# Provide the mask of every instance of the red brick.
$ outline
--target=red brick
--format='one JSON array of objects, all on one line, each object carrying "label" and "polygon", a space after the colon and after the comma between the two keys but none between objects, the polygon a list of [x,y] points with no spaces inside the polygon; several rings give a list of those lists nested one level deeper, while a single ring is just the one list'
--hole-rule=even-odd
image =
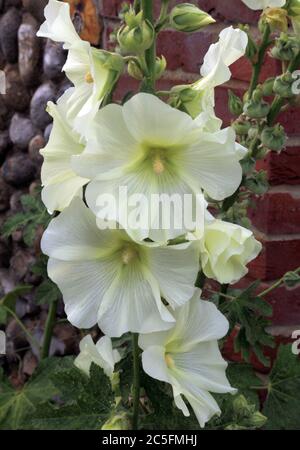
[{"label": "red brick", "polygon": [[[249,60],[245,57],[241,58],[235,63],[231,65],[232,78],[239,80],[246,81],[250,81],[252,74],[252,66]],[[260,82],[262,82],[269,78],[281,73],[281,65],[280,61],[274,59],[267,55],[264,62],[261,73],[260,78]]]},{"label": "red brick", "polygon": [[266,170],[268,174],[268,178],[271,185],[280,185],[285,184],[292,185],[296,185],[300,184],[300,144],[299,146],[289,147],[285,150],[278,154],[274,152],[269,153],[266,158],[258,163],[258,168]]},{"label": "red brick", "polygon": [[255,201],[257,207],[250,211],[250,217],[254,226],[264,233],[273,234],[300,234],[300,186],[295,193],[287,191],[283,187],[281,192],[276,189],[269,192]]},{"label": "red brick", "polygon": [[288,236],[276,236],[264,236],[260,239],[263,244],[263,249],[260,255],[249,266],[251,277],[267,281],[279,278],[288,271],[294,270],[300,266],[300,239],[299,235],[287,237]]}]

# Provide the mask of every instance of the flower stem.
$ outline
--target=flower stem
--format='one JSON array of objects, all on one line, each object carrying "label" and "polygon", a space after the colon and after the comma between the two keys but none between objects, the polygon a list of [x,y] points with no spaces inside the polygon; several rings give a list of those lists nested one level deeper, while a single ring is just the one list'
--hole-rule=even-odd
[{"label": "flower stem", "polygon": [[15,312],[5,305],[2,305],[2,309],[3,307],[7,312],[9,314],[14,318],[20,327],[24,332],[27,336],[31,342],[37,349],[38,350],[40,350],[40,346],[39,343],[24,325]]},{"label": "flower stem", "polygon": [[[148,70],[148,74],[145,78],[144,83],[143,90],[147,92],[153,93],[155,90],[155,75],[156,53],[156,32],[155,34],[152,45],[145,53],[145,57]],[[141,0],[142,9],[143,13],[143,18],[152,24],[153,28],[154,26],[153,1],[153,0]]]},{"label": "flower stem", "polygon": [[41,354],[41,358],[44,359],[48,357],[49,355],[50,346],[55,322],[58,300],[54,301],[50,304],[49,309],[48,315],[45,327],[44,337],[42,349]]},{"label": "flower stem", "polygon": [[132,333],[133,353],[133,409],[132,426],[133,430],[137,430],[139,422],[139,413],[140,393],[140,378],[139,373],[140,367],[139,360],[138,333]]},{"label": "flower stem", "polygon": [[257,62],[253,64],[253,71],[249,89],[249,97],[251,98],[253,93],[257,86],[259,81],[259,78],[261,70],[264,60],[266,51],[269,45],[269,39],[271,32],[269,25],[266,25],[265,28],[262,39],[262,42],[259,49],[257,58]]}]

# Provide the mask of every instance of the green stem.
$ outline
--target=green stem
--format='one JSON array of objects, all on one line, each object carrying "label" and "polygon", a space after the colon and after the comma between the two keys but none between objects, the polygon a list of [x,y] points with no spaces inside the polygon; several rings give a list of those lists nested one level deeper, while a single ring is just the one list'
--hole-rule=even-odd
[{"label": "green stem", "polygon": [[[259,294],[258,293],[258,297],[263,297],[271,292],[281,286],[281,285],[284,281],[284,277],[283,277],[278,280],[272,285],[268,288],[263,291]],[[296,274],[300,273],[300,267],[294,271],[292,271]]]},{"label": "green stem", "polygon": [[133,430],[137,430],[139,423],[139,414],[140,392],[140,378],[139,374],[140,368],[139,358],[138,335],[139,334],[133,333],[132,337],[133,349],[133,411],[132,426]]},{"label": "green stem", "polygon": [[[278,115],[281,111],[286,101],[287,100],[279,96],[276,96],[271,106],[271,108],[268,117],[268,125],[270,126],[274,125],[276,119]],[[286,71],[291,73],[298,69],[300,65],[300,51],[299,53],[295,59],[290,63]]]},{"label": "green stem", "polygon": [[269,25],[266,25],[265,28],[262,39],[262,43],[261,44],[258,52],[257,61],[253,66],[253,71],[249,89],[249,97],[251,98],[253,93],[257,86],[259,81],[259,78],[261,70],[264,60],[266,51],[269,45],[269,39],[271,32]]},{"label": "green stem", "polygon": [[[156,54],[156,32],[155,34],[152,45],[145,53],[145,58],[148,70],[148,74],[145,78],[144,83],[144,91],[152,93],[155,91],[155,76]],[[153,0],[141,0],[142,7],[143,13],[143,18],[151,23],[154,28]]]},{"label": "green stem", "polygon": [[168,14],[169,0],[162,0],[162,4],[160,14],[156,24],[155,29],[157,33],[163,29],[168,20]]},{"label": "green stem", "polygon": [[14,318],[20,327],[24,332],[27,336],[33,345],[39,350],[40,350],[40,345],[39,343],[27,329],[19,318],[13,310],[4,305],[1,306],[8,312],[6,313],[10,314]]},{"label": "green stem", "polygon": [[56,300],[51,303],[49,307],[48,315],[45,327],[43,344],[42,348],[41,357],[43,359],[47,358],[49,355],[50,346],[53,332],[54,324],[55,326],[56,313],[58,301]]}]

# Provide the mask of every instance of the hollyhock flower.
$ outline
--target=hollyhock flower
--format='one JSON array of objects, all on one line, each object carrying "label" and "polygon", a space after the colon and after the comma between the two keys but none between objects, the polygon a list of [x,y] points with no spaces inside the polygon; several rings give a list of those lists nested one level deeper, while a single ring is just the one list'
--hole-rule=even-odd
[{"label": "hollyhock flower", "polygon": [[143,369],[151,377],[172,385],[175,403],[185,416],[190,416],[188,408],[182,397],[188,401],[193,409],[201,427],[214,415],[221,413],[218,404],[210,393],[234,393],[235,389],[230,386],[225,373],[227,365],[220,353],[217,340],[225,336],[228,331],[228,321],[211,302],[199,300],[199,293],[197,293],[190,302],[175,311],[176,323],[175,327],[168,331],[141,335],[139,339],[139,346],[143,349],[142,360]]},{"label": "hollyhock flower", "polygon": [[100,329],[108,336],[117,337],[129,331],[146,333],[170,328],[174,323],[174,318],[161,300],[161,294],[172,308],[179,307],[192,297],[199,264],[199,254],[194,245],[185,244],[161,247],[140,245],[130,239],[123,230],[111,229],[100,230],[97,226],[95,217],[79,198],[75,198],[69,207],[50,223],[42,239],[42,251],[49,256],[48,275],[58,286],[62,292],[68,319],[74,325],[80,328],[90,328],[98,322]]},{"label": "hollyhock flower", "polygon": [[69,50],[66,63],[63,68],[67,76],[75,87],[74,93],[70,97],[68,101],[68,119],[72,122],[75,129],[83,135],[85,134],[87,122],[93,119],[101,104],[104,98],[110,91],[123,69],[124,65],[123,58],[119,55],[92,47],[89,42],[81,40],[74,27],[71,20],[69,4],[60,1],[50,0],[45,9],[45,14],[46,20],[36,35],[40,37],[46,37],[58,42],[64,42],[64,48]]},{"label": "hollyhock flower", "polygon": [[52,212],[56,210],[61,211],[69,205],[72,199],[76,196],[82,196],[82,188],[88,181],[88,179],[78,176],[72,169],[70,164],[72,156],[80,153],[84,150],[84,146],[80,141],[80,137],[72,128],[71,123],[67,120],[68,102],[73,93],[74,88],[70,88],[65,92],[56,105],[51,102],[48,103],[47,111],[53,118],[53,126],[48,143],[44,149],[40,152],[44,158],[41,174],[41,178],[43,187],[42,194],[42,199],[48,210]]},{"label": "hollyhock flower", "polygon": [[238,225],[220,220],[211,220],[205,223],[204,232],[199,241],[200,249],[200,259],[203,272],[208,277],[216,280],[222,284],[232,284],[238,281],[248,273],[247,264],[258,256],[262,248],[261,243],[256,240],[251,231]]},{"label": "hollyhock flower", "polygon": [[74,44],[81,41],[81,40],[75,29],[70,16],[70,7],[68,3],[54,0],[50,0],[44,10],[45,22],[41,26],[37,33],[37,37],[45,37],[57,42],[64,42],[64,48],[68,49]]},{"label": "hollyhock flower", "polygon": [[121,357],[117,350],[113,350],[112,346],[112,342],[110,338],[106,336],[101,337],[95,345],[91,336],[87,334],[80,342],[79,346],[80,348],[80,352],[74,362],[75,366],[77,367],[89,376],[91,364],[93,363],[101,367],[104,371],[107,376],[111,378],[113,375],[114,369],[114,365],[120,361]]},{"label": "hollyhock flower", "polygon": [[231,72],[229,66],[235,62],[245,54],[248,42],[248,38],[246,33],[239,29],[235,29],[231,26],[221,31],[218,42],[211,45],[204,58],[204,61],[200,72],[203,78],[189,86],[175,86],[172,91],[176,95],[180,94],[180,89],[184,94],[187,88],[188,88],[191,97],[183,102],[184,109],[194,118],[201,114],[200,118],[210,126],[210,121],[213,121],[213,127],[219,129],[221,121],[215,117],[214,110],[214,88],[230,80],[231,76]]},{"label": "hollyhock flower", "polygon": [[87,123],[92,121],[100,106],[105,96],[109,93],[122,71],[124,66],[123,58],[119,55],[94,48],[87,42],[81,41],[74,44],[69,50],[67,61],[63,68],[67,76],[74,85],[75,89],[72,96],[68,99],[68,116],[69,120],[73,121],[75,129],[83,135],[85,135],[87,128]]},{"label": "hollyhock flower", "polygon": [[[187,114],[171,107],[153,95],[141,93],[136,95],[122,106],[111,104],[101,109],[98,113],[87,137],[88,144],[84,154],[73,157],[73,169],[82,176],[90,178],[92,182],[87,186],[86,197],[89,206],[99,218],[103,220],[100,199],[103,192],[110,193],[117,199],[120,185],[128,189],[128,197],[137,193],[142,194],[146,200],[140,208],[149,206],[154,194],[167,194],[165,204],[162,198],[162,210],[151,210],[151,217],[144,235],[139,235],[138,239],[149,238],[164,241],[184,233],[185,229],[156,230],[151,221],[161,213],[166,223],[170,216],[170,209],[165,205],[174,193],[184,200],[184,194],[201,197],[203,188],[213,199],[221,200],[232,194],[239,186],[242,176],[242,170],[238,160],[242,157],[241,150],[237,151],[235,140],[235,133],[231,127],[212,133],[206,132]],[[118,218],[112,214],[108,219],[119,221],[123,227],[128,229],[128,224],[122,222],[122,217],[126,216],[124,209],[127,205],[120,204]],[[146,214],[142,209],[141,216]],[[113,123],[113,134],[111,129]]]},{"label": "hollyhock flower", "polygon": [[280,7],[284,6],[286,4],[286,0],[242,0],[243,3],[249,8],[253,10],[261,10],[265,9],[269,7],[273,8]]}]

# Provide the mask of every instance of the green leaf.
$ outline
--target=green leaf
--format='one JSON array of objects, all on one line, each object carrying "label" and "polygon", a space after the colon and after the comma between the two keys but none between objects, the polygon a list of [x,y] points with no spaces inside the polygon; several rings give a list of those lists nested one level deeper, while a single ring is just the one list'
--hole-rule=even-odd
[{"label": "green leaf", "polygon": [[27,293],[31,290],[32,290],[32,286],[30,285],[24,285],[22,286],[18,286],[13,290],[0,299],[0,325],[6,324],[8,317],[9,313],[7,309],[8,308],[14,311],[15,309],[15,305],[17,298]]},{"label": "green leaf", "polygon": [[278,429],[291,430],[300,429],[300,360],[298,356],[293,354],[291,344],[287,345],[281,345],[279,349],[277,358],[270,374],[270,378],[268,386],[268,395],[262,412],[269,418],[265,428],[271,430]]},{"label": "green leaf", "polygon": [[230,324],[231,330],[237,325],[239,325],[239,330],[235,337],[234,346],[236,352],[241,352],[243,359],[249,363],[251,351],[253,351],[257,357],[266,367],[270,364],[269,359],[263,354],[263,347],[275,347],[274,338],[266,332],[266,328],[271,324],[269,318],[272,314],[272,307],[266,300],[256,295],[256,291],[261,281],[257,280],[244,290],[233,291],[230,293],[236,295],[234,300],[228,301],[224,301],[219,307],[229,320]]},{"label": "green leaf", "polygon": [[37,304],[49,304],[59,299],[61,296],[60,292],[58,288],[55,283],[54,283],[49,279],[45,279],[38,287],[36,290],[36,300]]},{"label": "green leaf", "polygon": [[22,389],[16,390],[6,381],[1,381],[0,388],[0,429],[11,430],[24,429],[28,428],[28,422],[30,418],[35,412],[38,404],[47,400],[58,394],[58,391],[49,378],[50,373],[56,372],[70,365],[71,360],[68,358],[51,358],[42,361],[31,378]]},{"label": "green leaf", "polygon": [[33,429],[54,430],[83,430],[100,429],[109,417],[114,406],[114,395],[112,391],[110,380],[99,366],[92,364],[89,377],[74,366],[74,367],[68,370],[53,374],[51,378],[54,386],[61,394],[59,401],[55,402],[47,402],[40,404],[31,423]]},{"label": "green leaf", "polygon": [[286,287],[291,288],[295,287],[300,284],[300,274],[295,271],[292,271],[288,272],[284,275],[283,280]]}]

